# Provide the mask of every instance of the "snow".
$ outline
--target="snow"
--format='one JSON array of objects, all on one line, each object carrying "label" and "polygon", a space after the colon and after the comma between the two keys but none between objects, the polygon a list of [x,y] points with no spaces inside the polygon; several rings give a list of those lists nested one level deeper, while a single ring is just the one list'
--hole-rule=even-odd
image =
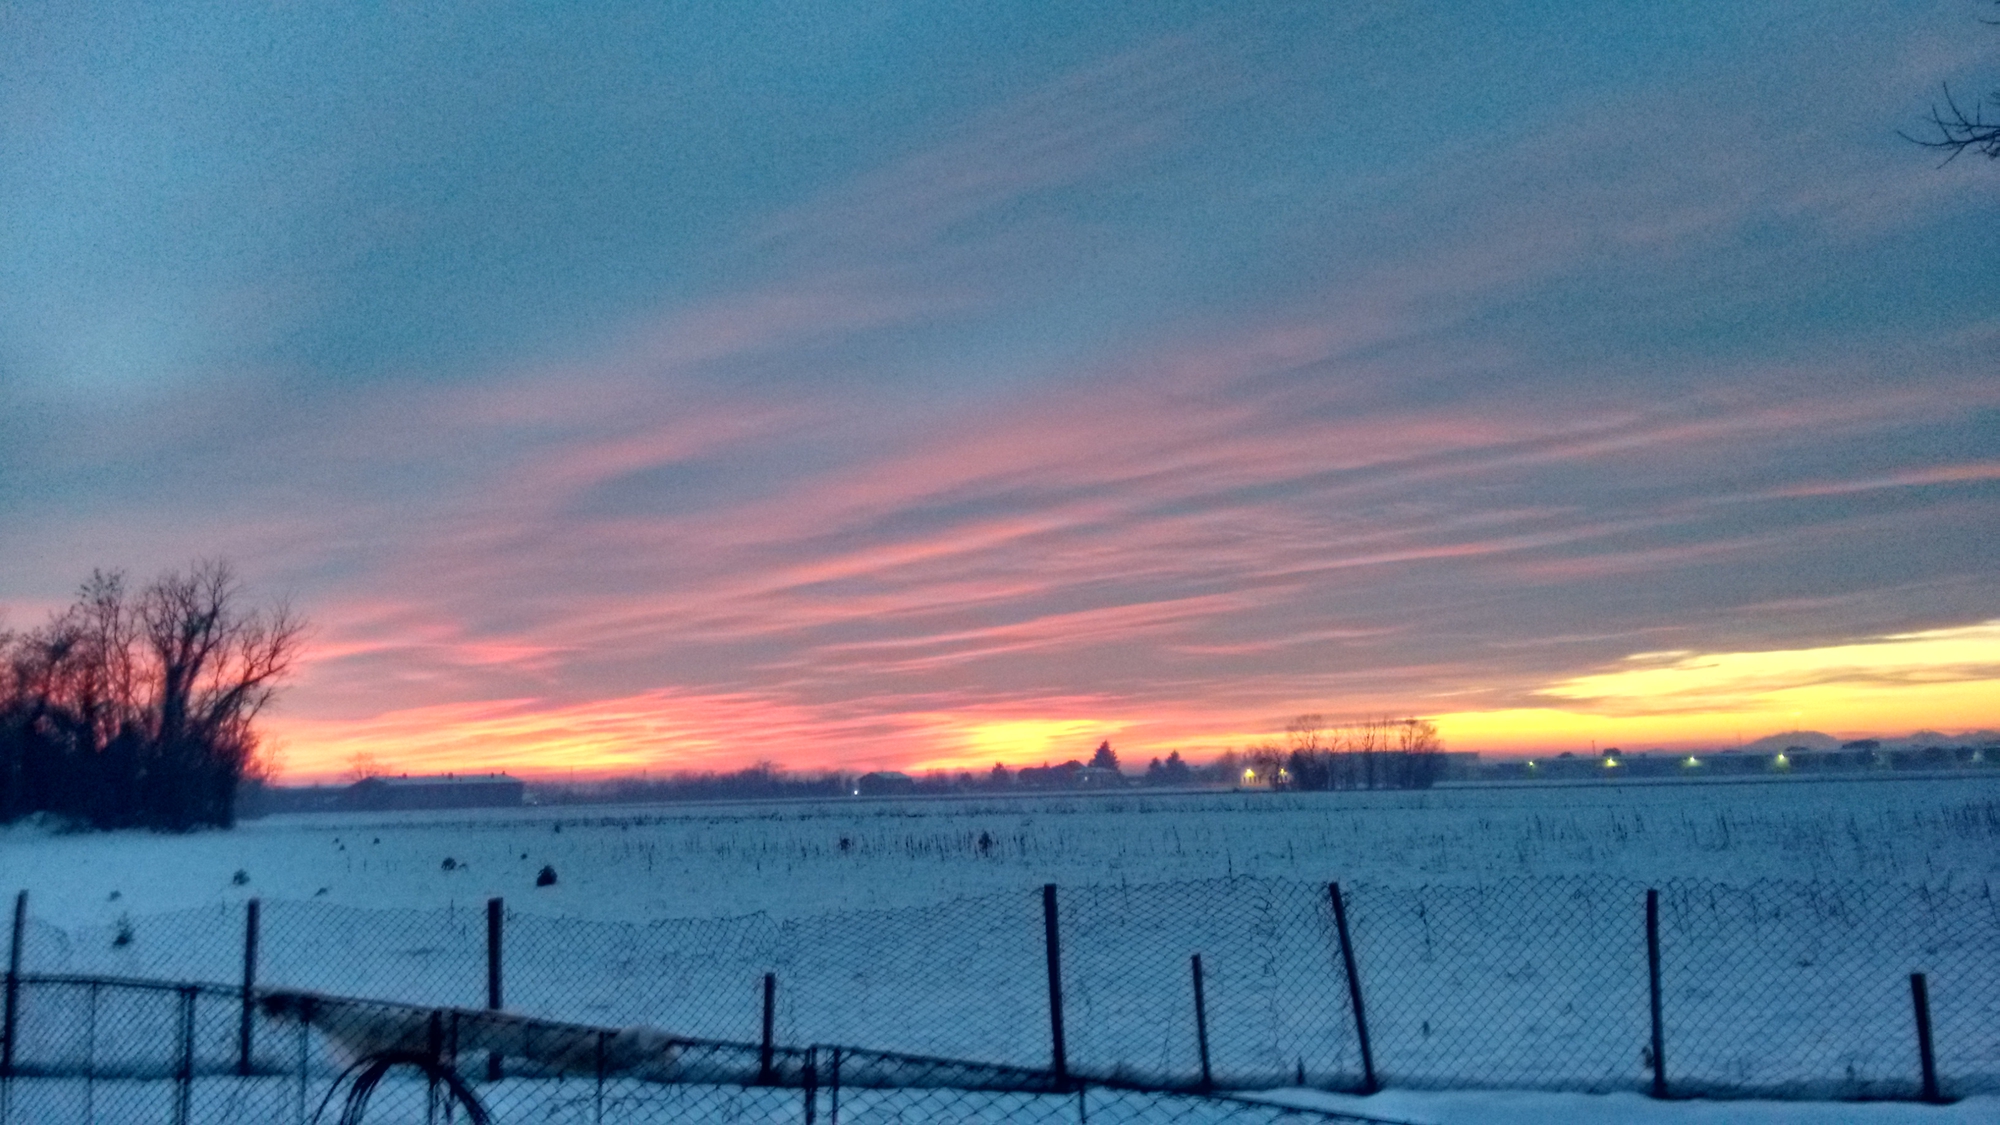
[{"label": "snow", "polygon": [[[135,832],[61,835],[22,825],[0,832],[0,889],[29,889],[39,919],[68,927],[259,897],[413,909],[475,905],[497,894],[520,910],[567,917],[633,921],[762,913],[785,919],[836,910],[901,907],[1054,883],[1088,885],[1250,876],[1403,885],[1574,875],[1657,881],[1677,878],[1901,881],[1944,885],[1978,883],[2000,874],[2000,778],[1899,780],[1462,788],[1413,793],[1112,795],[1100,797],[903,799],[281,816],[246,822],[233,831],[166,836]],[[557,869],[558,885],[537,889],[533,877],[545,863]]]},{"label": "snow", "polygon": [[[2000,779],[1463,788],[1416,794],[1154,794],[289,816],[191,836],[58,835],[22,826],[0,834],[0,873],[33,896],[29,968],[233,980],[245,898],[264,898],[264,979],[274,984],[469,1007],[483,998],[483,899],[506,896],[509,1007],[599,1025],[662,1023],[681,1033],[753,1039],[761,973],[780,975],[780,1037],[1043,1066],[1047,1055],[1038,885],[1061,883],[1072,1062],[1079,1068],[1184,1076],[1194,1066],[1186,955],[1204,952],[1219,1080],[1336,1082],[1356,1069],[1345,990],[1327,958],[1325,881],[1347,886],[1387,1092],[1346,1108],[1410,1121],[1660,1119],[1923,1121],[1993,1119],[1991,1098],[1944,1110],[1914,1105],[1656,1102],[1634,1096],[1414,1091],[1490,1074],[1493,1085],[1632,1090],[1642,1083],[1645,1005],[1642,903],[1647,885],[1665,891],[1670,1070],[1718,1083],[1810,1093],[1902,1093],[1913,1081],[1906,973],[1936,973],[1946,1078],[2000,1075],[2000,991],[1992,986],[2000,939],[1987,884],[2000,870]],[[533,887],[542,864],[560,873],[556,887]]]}]

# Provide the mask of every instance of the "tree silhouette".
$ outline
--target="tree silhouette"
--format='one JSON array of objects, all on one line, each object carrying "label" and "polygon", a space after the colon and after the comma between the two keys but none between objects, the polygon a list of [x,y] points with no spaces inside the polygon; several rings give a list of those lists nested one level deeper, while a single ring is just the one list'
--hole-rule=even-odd
[{"label": "tree silhouette", "polygon": [[1287,725],[1287,743],[1293,751],[1315,752],[1325,748],[1324,743],[1328,735],[1327,722],[1324,716],[1318,713],[1306,713],[1293,718]]},{"label": "tree silhouette", "polygon": [[1282,756],[1283,772],[1277,770],[1279,750],[1274,746],[1253,749],[1259,778],[1279,787],[1311,790],[1401,788],[1427,788],[1436,782],[1442,767],[1442,743],[1434,724],[1424,720],[1379,718],[1330,728],[1318,714],[1299,715],[1286,727],[1290,753]]},{"label": "tree silhouette", "polygon": [[[1967,151],[1974,151],[1995,159],[2000,159],[2000,116],[1988,117],[1985,105],[1978,101],[1972,102],[1969,113],[1946,84],[1941,88],[1942,102],[1932,105],[1927,136],[1902,135],[1917,145],[1946,152],[1944,162],[1948,163]],[[1985,101],[2000,112],[2000,91],[1994,91]],[[2000,20],[1981,21],[2000,27]]]},{"label": "tree silhouette", "polygon": [[229,564],[213,561],[165,574],[133,596],[120,572],[92,572],[73,604],[38,630],[0,637],[0,820],[46,811],[102,827],[138,825],[175,829],[233,822],[237,787],[258,762],[254,722],[294,666],[306,627],[285,605],[249,609]]},{"label": "tree silhouette", "polygon": [[[1990,158],[2000,159],[2000,117],[1989,119],[1980,103],[1974,103],[1970,113],[1959,103],[1946,85],[1942,91],[1943,105],[1933,105],[1929,123],[1936,136],[1920,137],[1903,134],[1905,138],[1924,147],[1946,151],[1945,162],[1953,160],[1968,150],[1980,153]],[[1996,107],[2000,107],[2000,91],[1996,91],[1987,99]]]},{"label": "tree silhouette", "polygon": [[1118,759],[1109,742],[1105,739],[1096,749],[1089,763],[1089,768],[1106,769],[1115,771],[1119,768]]}]

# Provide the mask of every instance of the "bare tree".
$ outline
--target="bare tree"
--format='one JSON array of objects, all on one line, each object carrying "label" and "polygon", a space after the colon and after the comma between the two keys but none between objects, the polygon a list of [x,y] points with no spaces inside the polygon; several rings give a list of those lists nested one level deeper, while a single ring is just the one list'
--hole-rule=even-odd
[{"label": "bare tree", "polygon": [[1304,713],[1293,718],[1286,727],[1286,742],[1289,749],[1283,779],[1290,788],[1318,790],[1336,787],[1331,774],[1336,758],[1332,751],[1338,733],[1329,730],[1324,715],[1317,713]]},{"label": "bare tree", "polygon": [[1297,716],[1288,723],[1286,733],[1288,745],[1293,752],[1313,753],[1326,749],[1327,723],[1323,713],[1306,713]]},{"label": "bare tree", "polygon": [[139,596],[137,610],[142,646],[150,660],[146,717],[156,755],[167,768],[167,784],[188,785],[192,791],[169,795],[166,806],[188,810],[195,823],[228,823],[235,791],[258,747],[251,721],[271,702],[280,681],[293,668],[304,627],[283,603],[267,609],[242,609],[242,591],[228,563],[206,560],[185,573],[174,571],[160,577]]},{"label": "bare tree", "polygon": [[305,627],[283,602],[268,609],[243,610],[241,589],[228,563],[211,561],[198,564],[187,573],[169,572],[143,591],[136,610],[140,628],[151,661],[155,735],[165,743],[187,737],[241,737],[244,727],[271,702],[279,681],[293,668]]},{"label": "bare tree", "polygon": [[1387,719],[1371,719],[1350,725],[1344,732],[1344,742],[1352,758],[1357,788],[1373,789],[1385,787],[1388,781],[1380,754],[1388,748],[1389,738]]},{"label": "bare tree", "polygon": [[[1941,86],[1942,103],[1933,103],[1925,136],[1900,135],[1919,145],[1945,152],[1944,162],[1948,163],[1967,151],[1973,151],[1994,159],[2000,159],[2000,117],[1988,117],[1981,102],[1973,101],[1969,112],[1952,93],[1948,84]],[[2000,112],[2000,91],[1994,91],[1985,101]],[[1989,24],[2000,26],[2000,20],[1984,20]]]},{"label": "bare tree", "polygon": [[47,810],[105,826],[140,824],[176,829],[232,822],[238,784],[258,772],[258,743],[253,724],[295,664],[306,627],[285,605],[250,609],[228,564],[203,561],[185,572],[169,572],[132,597],[121,573],[93,572],[74,603],[39,630],[6,638],[0,676],[0,816]]},{"label": "bare tree", "polygon": [[1428,788],[1440,774],[1442,743],[1433,723],[1415,718],[1395,719],[1380,717],[1329,728],[1319,714],[1297,716],[1287,727],[1287,738],[1292,749],[1286,761],[1288,787],[1313,790],[1333,789]]},{"label": "bare tree", "polygon": [[1286,761],[1285,752],[1277,745],[1270,743],[1260,743],[1247,748],[1243,756],[1253,776],[1254,782],[1273,787],[1280,787],[1280,772]]},{"label": "bare tree", "polygon": [[1443,743],[1434,723],[1412,717],[1395,722],[1396,750],[1402,775],[1399,786],[1406,788],[1429,788],[1435,783],[1442,770]]},{"label": "bare tree", "polygon": [[1442,747],[1442,741],[1434,723],[1412,717],[1396,721],[1398,749],[1405,752],[1439,752]]},{"label": "bare tree", "polygon": [[[1914,136],[1904,133],[1905,138],[1921,146],[1944,151],[1946,164],[1968,150],[1980,153],[1990,158],[2000,159],[2000,117],[1988,119],[1981,103],[1975,102],[1968,113],[1946,86],[1942,90],[1943,105],[1934,104],[1929,119],[1932,135]],[[2000,91],[1995,91],[1988,99],[1996,108],[2000,108]]]}]

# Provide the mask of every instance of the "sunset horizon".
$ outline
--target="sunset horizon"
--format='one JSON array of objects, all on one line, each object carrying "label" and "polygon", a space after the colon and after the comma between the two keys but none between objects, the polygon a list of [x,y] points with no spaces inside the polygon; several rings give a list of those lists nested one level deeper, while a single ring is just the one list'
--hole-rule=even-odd
[{"label": "sunset horizon", "polygon": [[[651,774],[725,772],[767,762],[795,772],[956,771],[1041,765],[1085,758],[1097,741],[1111,742],[1128,772],[1173,752],[1196,763],[1261,745],[1284,746],[1289,712],[1268,725],[1219,726],[1211,716],[1172,718],[1081,713],[1062,718],[898,714],[896,733],[827,746],[826,727],[769,725],[769,713],[750,703],[718,716],[700,733],[667,734],[706,703],[649,696],[566,709],[541,709],[533,699],[454,704],[321,727],[272,719],[278,778],[315,783],[353,778],[357,760],[386,773],[511,772],[530,779],[600,780]],[[1637,753],[1722,750],[1787,734],[1819,733],[1844,740],[1900,740],[1930,732],[1952,737],[1999,736],[1993,708],[1995,680],[1950,678],[1979,663],[2000,635],[2000,620],[1968,628],[1880,638],[1818,650],[1720,654],[1638,653],[1607,672],[1553,684],[1532,693],[1545,706],[1444,713],[1390,708],[1340,712],[1300,707],[1331,725],[1412,717],[1436,724],[1446,750],[1518,758],[1621,749]],[[1598,711],[1562,708],[1565,698],[1594,702]],[[1736,698],[1736,709],[1717,709],[1718,698]],[[1620,694],[1618,686],[1634,680],[1643,687]]]},{"label": "sunset horizon", "polygon": [[364,759],[404,773],[499,769],[541,778],[733,770],[968,770],[1073,759],[1108,738],[1130,764],[1280,742],[1292,716],[1425,718],[1450,749],[1494,756],[1723,747],[1794,729],[1854,738],[2000,729],[2000,313],[2000,165],[1923,148],[1945,92],[1990,89],[1990,3],[1789,6],[1760,1],[1637,12],[1622,4],[1073,10],[1010,5],[933,20],[895,7],[490,9],[22,12],[0,40],[9,158],[0,209],[0,628],[35,631],[100,567],[140,582],[206,558],[232,562],[248,605],[284,600],[310,625],[257,733],[284,781],[335,781]]},{"label": "sunset horizon", "polygon": [[1397,1125],[2000,1122],[2000,1],[1607,0],[924,3],[917,0],[429,0],[415,4],[9,0],[0,4],[0,855],[13,910],[0,1055],[0,1124],[318,1120],[629,1125]]}]

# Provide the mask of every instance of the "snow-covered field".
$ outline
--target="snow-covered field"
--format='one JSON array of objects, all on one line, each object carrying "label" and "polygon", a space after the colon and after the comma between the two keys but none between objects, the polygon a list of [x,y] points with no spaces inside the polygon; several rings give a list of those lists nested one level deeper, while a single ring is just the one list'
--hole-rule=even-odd
[{"label": "snow-covered field", "polygon": [[[1721,1087],[1896,1093],[1913,1074],[1905,973],[1933,972],[1946,1076],[2000,1073],[2000,921],[1988,888],[2000,867],[2000,781],[1879,779],[1870,781],[1442,789],[1422,794],[1209,794],[791,803],[283,817],[186,837],[57,835],[21,826],[0,835],[0,873],[32,899],[31,967],[231,980],[246,897],[264,898],[266,980],[429,1003],[477,1004],[483,990],[483,899],[507,898],[509,1006],[594,1023],[654,1022],[716,1037],[752,1038],[760,973],[780,974],[780,1036],[1041,1065],[1047,1052],[1037,887],[1062,884],[1073,1061],[1181,1076],[1194,1064],[1186,954],[1205,953],[1218,1073],[1265,1083],[1300,1068],[1322,1085],[1354,1072],[1352,1017],[1328,949],[1324,882],[1348,886],[1382,1071],[1393,1085],[1470,1085],[1635,1090],[1644,1078],[1643,887],[1665,889],[1669,1068]],[[1427,1122],[1523,1117],[1802,1120],[1795,1107],[1659,1105],[1631,1098],[1403,1091],[1368,1100],[1366,1111]],[[1946,1111],[1907,1106],[1843,1108],[1850,1120],[1995,1120],[1990,1097]],[[543,864],[558,870],[555,887],[532,885]]]},{"label": "snow-covered field", "polygon": [[[1084,885],[1250,876],[1410,885],[1479,882],[1519,876],[1608,875],[1645,881],[1690,877],[1741,883],[1763,878],[1974,884],[2000,874],[2000,777],[1970,779],[1442,789],[1419,793],[1129,795],[967,800],[854,800],[765,804],[543,808],[473,812],[283,816],[178,838],[141,833],[54,835],[27,826],[0,831],[0,888],[30,890],[37,918],[68,926],[261,897],[377,907],[428,908],[503,896],[516,908],[542,914],[629,921],[766,913],[782,919],[827,911],[919,905],[1049,882]],[[533,877],[544,864],[557,868],[557,886],[537,889]]]}]

